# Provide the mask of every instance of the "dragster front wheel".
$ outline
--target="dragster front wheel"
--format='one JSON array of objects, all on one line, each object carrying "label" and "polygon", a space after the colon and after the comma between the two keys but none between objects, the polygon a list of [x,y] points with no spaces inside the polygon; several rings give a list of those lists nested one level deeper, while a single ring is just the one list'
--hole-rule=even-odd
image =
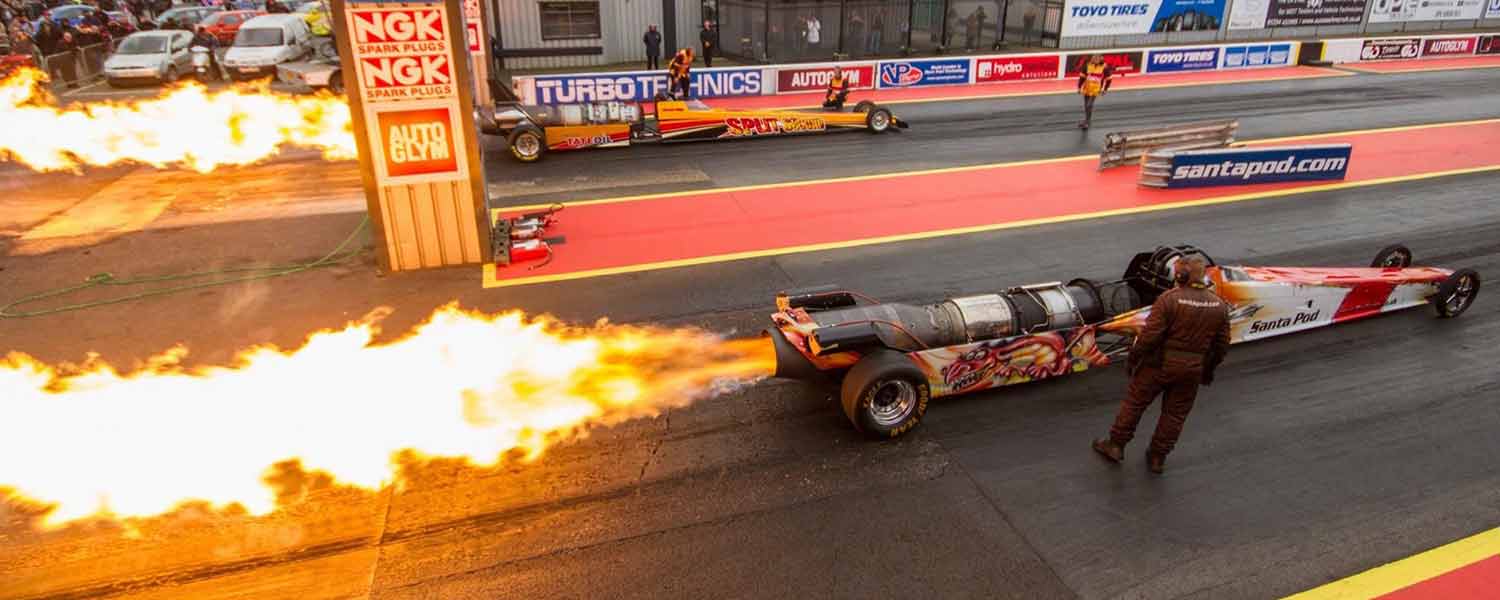
[{"label": "dragster front wheel", "polygon": [[930,398],[930,389],[925,376],[910,359],[898,352],[882,350],[868,354],[859,360],[847,373],[841,386],[841,402],[845,413],[857,430],[872,438],[887,439],[898,437],[915,427],[924,415]]},{"label": "dragster front wheel", "polygon": [[1384,248],[1377,253],[1371,264],[1371,267],[1378,268],[1404,268],[1409,267],[1412,263],[1412,252],[1405,245],[1395,244]]},{"label": "dragster front wheel", "polygon": [[511,133],[508,138],[509,149],[513,157],[520,162],[529,163],[539,160],[545,152],[546,147],[544,135],[541,129],[533,125],[523,124],[516,127]]},{"label": "dragster front wheel", "polygon": [[1480,277],[1473,269],[1460,269],[1452,274],[1440,284],[1435,295],[1430,299],[1438,315],[1442,318],[1451,318],[1459,316],[1471,306],[1480,289]]}]

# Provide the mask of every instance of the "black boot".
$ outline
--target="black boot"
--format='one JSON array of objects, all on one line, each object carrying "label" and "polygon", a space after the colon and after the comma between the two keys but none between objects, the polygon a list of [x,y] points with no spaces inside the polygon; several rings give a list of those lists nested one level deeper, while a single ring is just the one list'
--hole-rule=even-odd
[{"label": "black boot", "polygon": [[1117,464],[1123,461],[1123,447],[1113,442],[1109,437],[1094,440],[1092,443],[1093,450],[1105,458]]}]

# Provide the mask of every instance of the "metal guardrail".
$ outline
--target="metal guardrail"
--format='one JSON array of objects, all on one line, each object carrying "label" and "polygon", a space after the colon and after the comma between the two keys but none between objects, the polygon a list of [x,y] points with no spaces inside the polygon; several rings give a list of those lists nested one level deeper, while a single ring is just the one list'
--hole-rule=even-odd
[{"label": "metal guardrail", "polygon": [[63,87],[75,87],[102,75],[104,62],[111,50],[110,44],[101,42],[67,51],[43,56],[38,64],[39,68],[49,75],[53,93],[60,92]]},{"label": "metal guardrail", "polygon": [[1179,149],[1159,149],[1146,152],[1140,159],[1140,173],[1138,177],[1138,185],[1162,188],[1168,187],[1167,181],[1170,176],[1173,159]]},{"label": "metal guardrail", "polygon": [[1100,156],[1099,169],[1139,163],[1143,156],[1155,150],[1166,149],[1180,150],[1220,148],[1226,147],[1233,143],[1238,124],[1237,120],[1202,122],[1147,129],[1108,133],[1105,137],[1106,146]]}]

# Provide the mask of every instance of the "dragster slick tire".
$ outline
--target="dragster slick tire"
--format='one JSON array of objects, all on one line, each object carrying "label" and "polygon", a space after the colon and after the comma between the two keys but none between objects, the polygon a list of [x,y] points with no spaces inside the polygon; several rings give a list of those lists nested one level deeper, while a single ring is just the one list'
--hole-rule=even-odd
[{"label": "dragster slick tire", "polygon": [[880,350],[865,355],[847,373],[842,383],[840,393],[842,406],[846,415],[857,430],[872,438],[887,439],[898,437],[916,427],[925,414],[931,393],[925,376],[910,359],[899,352]]},{"label": "dragster slick tire", "polygon": [[862,100],[855,105],[851,112],[856,113],[866,113],[877,106],[873,101],[867,100]]},{"label": "dragster slick tire", "polygon": [[1412,263],[1412,253],[1406,246],[1399,244],[1394,244],[1381,249],[1376,255],[1371,264],[1371,268],[1404,268],[1409,267]]}]

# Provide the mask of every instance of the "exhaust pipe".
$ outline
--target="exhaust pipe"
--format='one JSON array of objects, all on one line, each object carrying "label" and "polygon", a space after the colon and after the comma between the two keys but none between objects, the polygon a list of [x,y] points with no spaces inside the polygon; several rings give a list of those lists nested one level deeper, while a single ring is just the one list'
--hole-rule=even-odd
[{"label": "exhaust pipe", "polygon": [[768,336],[773,344],[776,365],[773,377],[802,380],[813,382],[820,382],[825,379],[824,374],[819,370],[797,349],[786,338],[779,329],[773,328],[763,330],[763,335]]}]

